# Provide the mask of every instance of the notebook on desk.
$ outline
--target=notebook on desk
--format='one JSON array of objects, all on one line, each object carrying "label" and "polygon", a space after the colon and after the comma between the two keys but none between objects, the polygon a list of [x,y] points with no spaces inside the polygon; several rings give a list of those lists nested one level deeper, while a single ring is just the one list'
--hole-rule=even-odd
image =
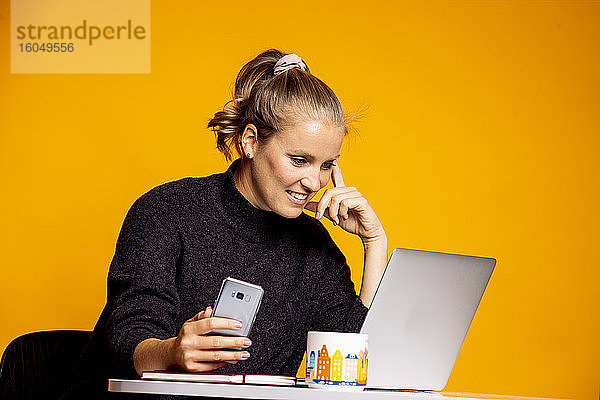
[{"label": "notebook on desk", "polygon": [[367,389],[397,389],[442,390],[445,386],[496,263],[496,259],[398,248],[393,251],[361,330],[369,335],[369,356],[367,374]]},{"label": "notebook on desk", "polygon": [[275,375],[245,374],[205,372],[197,373],[193,373],[174,371],[162,371],[147,371],[142,373],[142,380],[174,381],[179,382],[221,383],[251,384],[260,385],[291,386],[296,385],[296,378],[291,376]]}]

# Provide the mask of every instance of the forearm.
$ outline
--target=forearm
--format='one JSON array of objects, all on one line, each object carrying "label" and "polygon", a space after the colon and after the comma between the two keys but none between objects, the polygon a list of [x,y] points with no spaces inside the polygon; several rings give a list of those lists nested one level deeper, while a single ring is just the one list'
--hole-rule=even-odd
[{"label": "forearm", "polygon": [[386,267],[388,258],[387,249],[387,235],[384,233],[377,238],[370,240],[363,240],[364,252],[364,268],[360,294],[359,296],[362,302],[366,307],[370,307],[379,284]]},{"label": "forearm", "polygon": [[173,343],[176,338],[170,338],[165,340],[161,340],[156,338],[149,338],[139,343],[135,349],[133,356],[134,367],[137,373],[141,376],[143,371],[162,370],[166,370],[170,368],[172,364],[172,347]]}]

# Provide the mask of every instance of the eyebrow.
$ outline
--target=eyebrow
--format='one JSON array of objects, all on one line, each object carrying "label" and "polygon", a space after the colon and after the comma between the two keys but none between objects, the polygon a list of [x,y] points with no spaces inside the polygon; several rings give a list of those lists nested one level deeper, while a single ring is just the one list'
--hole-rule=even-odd
[{"label": "eyebrow", "polygon": [[[306,159],[313,160],[315,157],[312,155],[304,151],[300,150],[293,150],[288,153],[291,155],[293,155],[305,157]],[[334,157],[326,161],[334,161],[341,156],[339,154]]]}]

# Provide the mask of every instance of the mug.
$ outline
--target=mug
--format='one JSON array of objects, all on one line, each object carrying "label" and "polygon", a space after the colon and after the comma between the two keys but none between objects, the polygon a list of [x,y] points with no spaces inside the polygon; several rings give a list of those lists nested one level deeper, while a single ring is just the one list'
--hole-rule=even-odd
[{"label": "mug", "polygon": [[305,381],[309,387],[328,389],[342,389],[361,390],[366,386],[368,361],[368,334],[309,331],[307,339],[306,364],[306,376]]}]

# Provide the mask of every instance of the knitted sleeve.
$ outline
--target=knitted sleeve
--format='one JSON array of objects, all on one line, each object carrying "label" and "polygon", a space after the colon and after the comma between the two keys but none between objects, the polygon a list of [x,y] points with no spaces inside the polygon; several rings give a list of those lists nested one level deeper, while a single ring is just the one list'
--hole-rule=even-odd
[{"label": "knitted sleeve", "polygon": [[116,250],[109,269],[107,284],[107,305],[110,311],[106,329],[106,341],[108,345],[114,372],[137,377],[133,363],[133,353],[137,345],[142,341],[149,338],[165,339],[177,335],[178,329],[174,324],[179,308],[180,301],[176,287],[176,270],[181,248],[178,231],[177,208],[171,205],[170,199],[155,188],[142,196],[133,204],[126,216],[117,241]]},{"label": "knitted sleeve", "polygon": [[320,331],[355,332],[359,332],[368,311],[356,293],[350,274],[350,269],[343,254],[337,246],[325,228],[321,225],[323,233],[323,257],[322,273],[317,284],[318,291],[317,308],[313,314],[312,320],[309,329]]}]

